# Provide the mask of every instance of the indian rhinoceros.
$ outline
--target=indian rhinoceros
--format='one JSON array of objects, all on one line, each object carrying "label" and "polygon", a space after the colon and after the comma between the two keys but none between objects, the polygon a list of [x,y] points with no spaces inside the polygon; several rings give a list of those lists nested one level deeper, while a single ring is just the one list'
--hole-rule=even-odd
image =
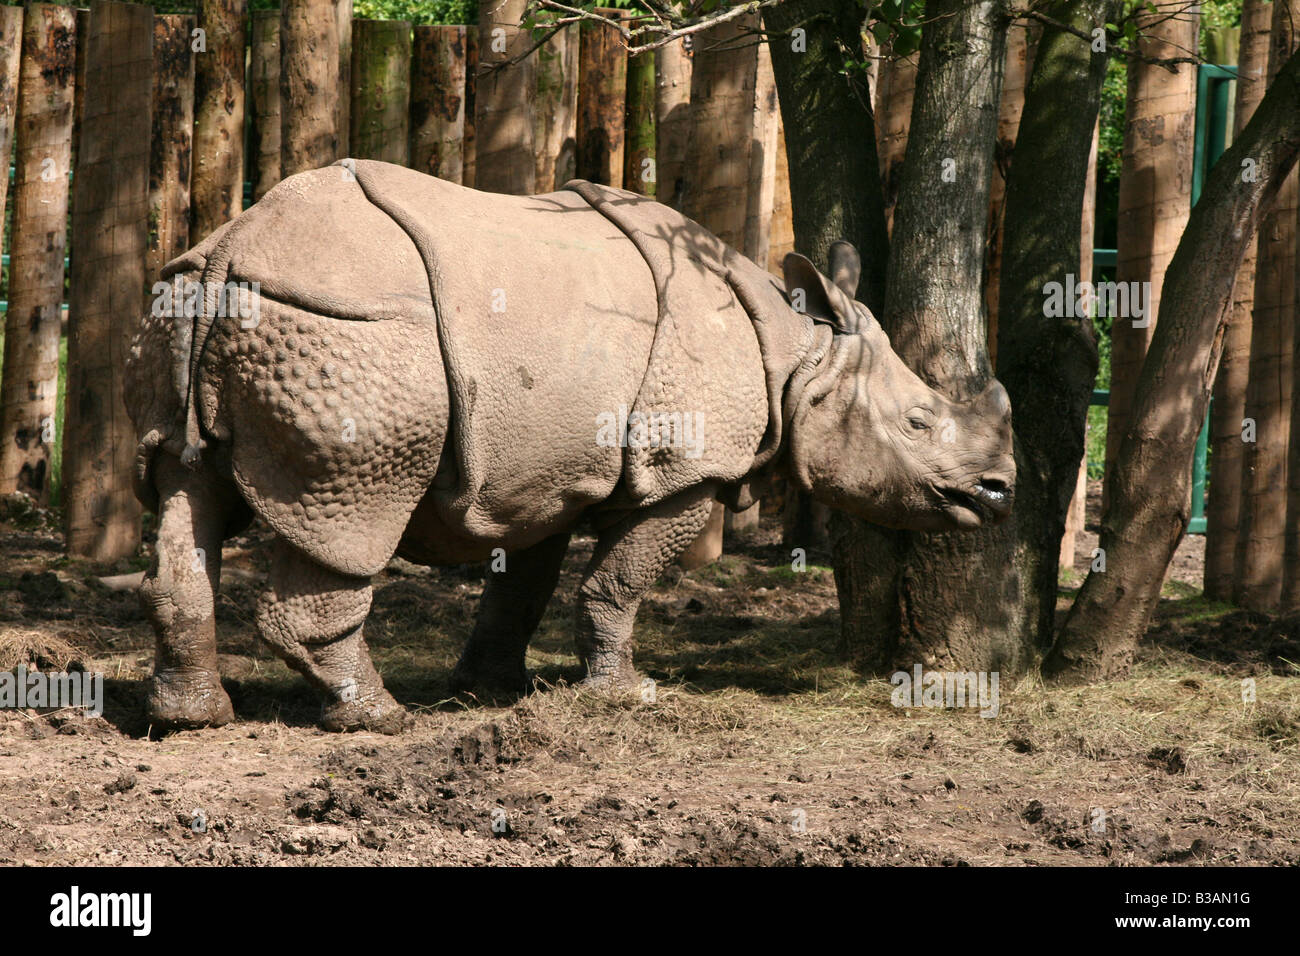
[{"label": "indian rhinoceros", "polygon": [[547,195],[519,197],[479,192],[388,164],[349,160],[285,179],[257,204],[166,267],[163,276],[192,308],[154,307],[142,320],[130,350],[125,397],[139,436],[136,493],[159,517],[156,557],[140,591],[158,638],[148,717],[158,727],[218,726],[234,716],[218,677],[214,614],[222,542],[257,516],[276,534],[270,577],[255,614],[262,637],[325,695],[323,726],[398,731],[408,720],[373,668],[362,631],[372,601],[371,578],[396,555],[429,565],[497,558],[453,680],[457,688],[526,688],[525,648],[553,591],[572,531],[582,524],[597,535],[577,599],[577,647],[590,686],[618,688],[636,682],[630,634],[643,594],[704,527],[714,500],[744,505],[752,482],[778,470],[816,499],[882,525],[918,529],[974,528],[1008,513],[1014,477],[1008,398],[997,382],[968,403],[955,403],[922,382],[895,356],[880,325],[854,297],[860,266],[851,245],[835,246],[831,282],[800,255],[785,258],[783,285],[691,220],[642,196],[578,181]]}]

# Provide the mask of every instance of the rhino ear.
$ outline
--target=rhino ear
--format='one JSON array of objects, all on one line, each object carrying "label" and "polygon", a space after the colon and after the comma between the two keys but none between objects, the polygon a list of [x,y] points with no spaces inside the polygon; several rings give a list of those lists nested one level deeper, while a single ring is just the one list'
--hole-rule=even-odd
[{"label": "rhino ear", "polygon": [[848,333],[857,331],[857,317],[852,299],[818,271],[806,257],[794,252],[787,254],[783,262],[783,272],[788,297],[797,311],[802,311],[815,321],[831,325],[838,331]]},{"label": "rhino ear", "polygon": [[838,240],[831,245],[829,252],[829,271],[832,282],[851,299],[855,299],[861,275],[861,256],[853,245],[845,240]]}]

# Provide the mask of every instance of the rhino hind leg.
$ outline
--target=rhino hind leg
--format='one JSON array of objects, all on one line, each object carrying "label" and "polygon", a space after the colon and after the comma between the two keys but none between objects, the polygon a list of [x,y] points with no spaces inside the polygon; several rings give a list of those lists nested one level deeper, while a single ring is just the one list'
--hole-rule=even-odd
[{"label": "rhino hind leg", "polygon": [[556,587],[570,537],[568,533],[553,535],[528,548],[507,555],[502,571],[489,570],[474,628],[451,677],[452,691],[470,691],[489,698],[501,694],[517,696],[530,690],[531,680],[525,665],[526,648]]},{"label": "rhino hind leg", "polygon": [[634,619],[643,597],[673,560],[694,541],[707,524],[716,490],[711,484],[694,487],[643,511],[633,513],[601,531],[578,596],[576,649],[588,672],[582,686],[593,688],[626,689],[637,685],[639,678],[632,661]]},{"label": "rhino hind leg", "polygon": [[321,725],[335,731],[370,730],[389,734],[403,731],[411,723],[408,713],[388,693],[372,663],[362,630],[372,602],[370,579],[344,575],[318,564],[280,539],[276,541],[269,586],[257,603],[257,625],[262,636],[285,662],[309,680],[325,696]]},{"label": "rhino hind leg", "polygon": [[191,471],[170,454],[159,454],[151,467],[152,488],[157,493],[159,521],[154,560],[139,589],[139,599],[156,633],[155,669],[146,706],[149,724],[160,729],[186,729],[227,724],[234,718],[230,699],[221,685],[218,671],[214,609],[221,568],[221,546],[227,522],[239,505],[233,488],[206,465]]}]

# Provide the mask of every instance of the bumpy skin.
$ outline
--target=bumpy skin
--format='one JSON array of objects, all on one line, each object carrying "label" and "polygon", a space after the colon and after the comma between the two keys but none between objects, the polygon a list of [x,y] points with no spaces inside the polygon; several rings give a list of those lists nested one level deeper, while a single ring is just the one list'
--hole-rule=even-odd
[{"label": "bumpy skin", "polygon": [[[218,726],[234,717],[217,672],[213,611],[223,539],[257,515],[277,533],[270,580],[256,611],[262,637],[322,693],[324,727],[399,732],[408,720],[375,671],[362,634],[371,603],[370,579],[395,553],[422,563],[459,563],[506,551],[505,569],[489,571],[477,622],[453,675],[454,686],[492,695],[527,690],[526,648],[556,584],[570,535],[582,523],[597,530],[597,545],[578,594],[577,647],[591,687],[622,688],[636,683],[631,635],[638,606],[661,572],[704,528],[713,500],[744,501],[749,483],[778,468],[813,496],[880,523],[915,528],[971,527],[1006,514],[1014,475],[1006,394],[997,385],[967,406],[951,403],[902,366],[866,308],[853,301],[857,260],[841,249],[833,284],[799,256],[786,260],[786,286],[801,293],[796,313],[775,280],[689,220],[644,198],[585,184],[537,198],[477,193],[386,164],[358,162],[292,177],[163,272],[193,283],[257,282],[261,288],[255,317],[217,314],[213,295],[199,316],[145,315],[127,364],[126,404],[140,434],[136,494],[160,515],[158,557],[140,592],[159,639],[149,716],[158,727]],[[598,441],[598,417],[622,410],[697,416],[704,426],[699,454]]]}]

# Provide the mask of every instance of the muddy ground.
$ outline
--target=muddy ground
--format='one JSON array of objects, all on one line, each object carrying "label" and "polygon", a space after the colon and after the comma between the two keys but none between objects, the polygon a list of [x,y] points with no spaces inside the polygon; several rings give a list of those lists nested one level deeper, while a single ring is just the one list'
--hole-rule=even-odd
[{"label": "muddy ground", "polygon": [[[511,708],[449,698],[447,680],[483,584],[478,570],[393,566],[379,581],[367,636],[389,689],[415,713],[415,729],[400,737],[325,734],[313,725],[319,705],[307,688],[259,643],[252,624],[254,603],[265,572],[264,533],[254,530],[228,547],[219,615],[223,673],[240,720],[227,727],[151,738],[142,709],[153,641],[132,593],[102,584],[105,574],[139,571],[147,557],[106,570],[69,562],[49,525],[18,508],[0,526],[0,667],[35,658],[45,669],[72,663],[108,676],[104,717],[0,711],[0,864],[538,864],[924,864],[1300,864],[1300,619],[1274,620],[1207,603],[1199,595],[1199,538],[1184,544],[1133,677],[1101,688],[1047,689],[1034,679],[1002,685],[999,716],[986,720],[971,710],[895,709],[885,675],[857,675],[838,661],[835,590],[824,554],[804,573],[793,572],[771,526],[713,567],[669,574],[646,602],[639,620],[638,665],[658,682],[653,700],[585,695],[566,683],[578,677],[570,647],[574,588],[592,541],[579,538],[529,659],[539,675],[539,691]],[[1085,536],[1080,548],[1078,583],[1092,545]],[[1245,678],[1253,678],[1257,701],[1242,702]]]}]

